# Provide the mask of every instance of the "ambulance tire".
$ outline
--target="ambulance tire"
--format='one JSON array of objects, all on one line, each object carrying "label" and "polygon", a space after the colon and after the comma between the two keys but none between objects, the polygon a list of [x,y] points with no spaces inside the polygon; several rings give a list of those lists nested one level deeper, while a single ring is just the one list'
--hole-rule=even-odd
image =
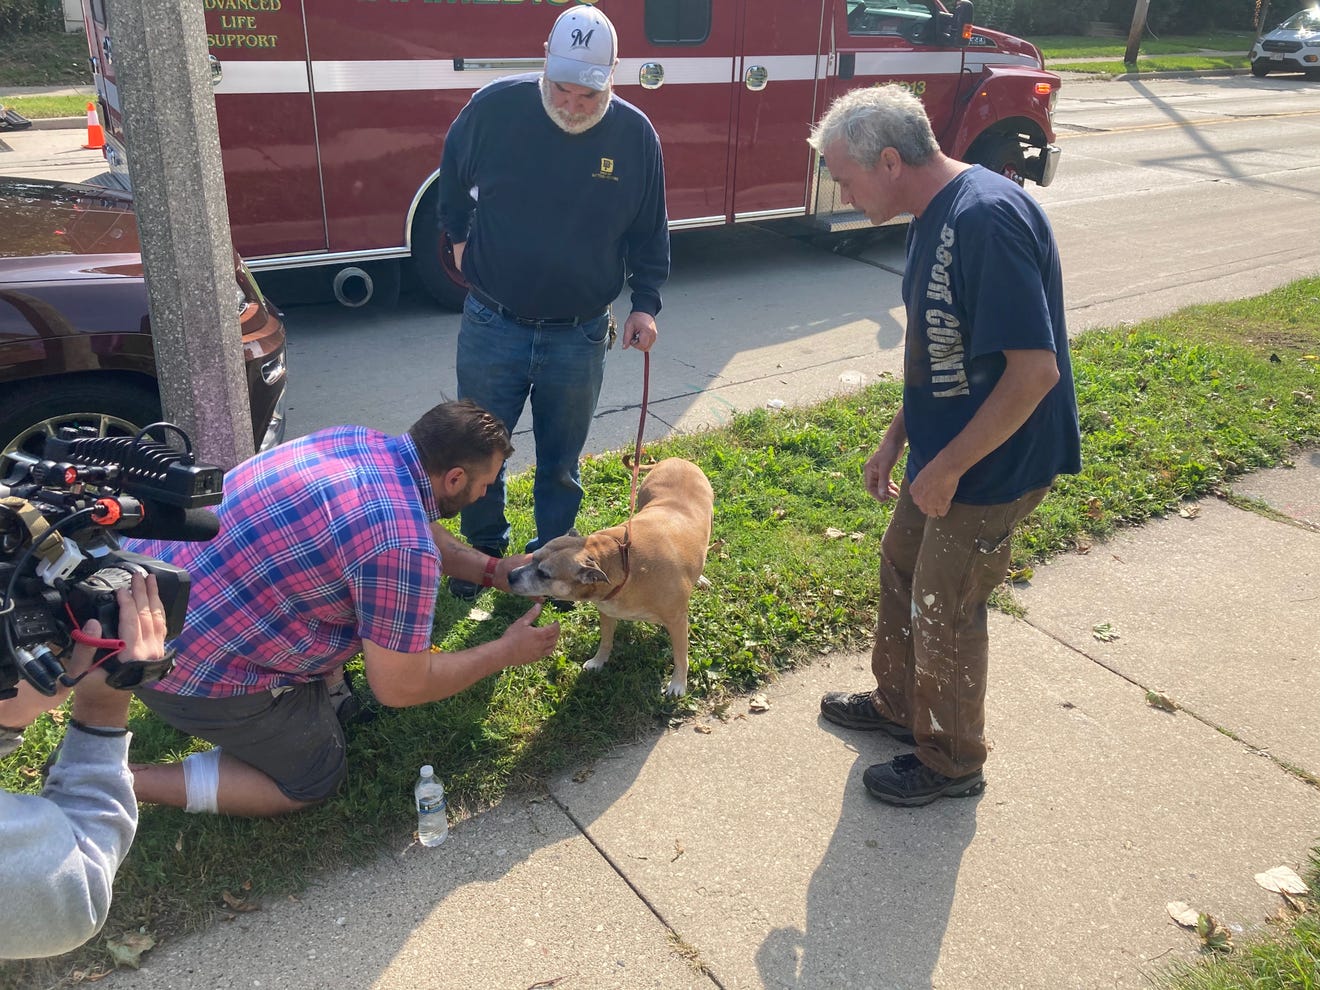
[{"label": "ambulance tire", "polygon": [[412,256],[413,268],[418,280],[428,295],[442,308],[457,312],[461,311],[467,292],[466,284],[454,264],[452,244],[447,234],[442,236],[435,219],[434,196],[428,194],[423,200],[414,219],[412,234]]},{"label": "ambulance tire", "polygon": [[1025,161],[1020,141],[1015,135],[1000,134],[986,136],[979,139],[971,149],[966,160],[974,164],[979,164],[987,169],[1001,174],[1020,185],[1025,185],[1025,177],[1024,173]]}]

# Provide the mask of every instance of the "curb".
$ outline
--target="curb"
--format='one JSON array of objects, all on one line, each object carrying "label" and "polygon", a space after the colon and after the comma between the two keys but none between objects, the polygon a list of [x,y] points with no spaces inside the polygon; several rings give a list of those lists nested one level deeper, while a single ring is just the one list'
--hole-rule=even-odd
[{"label": "curb", "polygon": [[1066,81],[1133,81],[1145,79],[1182,79],[1208,77],[1225,77],[1251,74],[1249,68],[1210,69],[1196,70],[1124,73],[1110,76],[1102,73],[1091,73],[1080,71],[1050,69],[1047,65],[1047,71],[1053,71]]},{"label": "curb", "polygon": [[70,129],[87,126],[85,116],[74,117],[36,118],[30,118],[33,129],[43,130]]}]

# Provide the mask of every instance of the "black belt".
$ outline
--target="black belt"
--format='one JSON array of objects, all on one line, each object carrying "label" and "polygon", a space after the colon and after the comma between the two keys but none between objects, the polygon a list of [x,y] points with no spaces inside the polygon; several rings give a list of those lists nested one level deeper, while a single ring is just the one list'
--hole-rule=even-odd
[{"label": "black belt", "polygon": [[471,296],[484,306],[510,321],[523,326],[534,327],[557,326],[577,326],[598,320],[608,312],[608,308],[590,316],[582,317],[540,318],[534,319],[520,316],[469,283],[468,291]]}]

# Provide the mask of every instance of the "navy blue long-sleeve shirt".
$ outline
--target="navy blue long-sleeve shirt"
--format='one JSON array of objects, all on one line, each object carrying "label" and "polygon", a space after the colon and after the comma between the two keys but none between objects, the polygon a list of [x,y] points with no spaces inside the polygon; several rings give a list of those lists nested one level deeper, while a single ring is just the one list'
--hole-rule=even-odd
[{"label": "navy blue long-sleeve shirt", "polygon": [[455,243],[466,243],[462,264],[467,281],[518,315],[527,318],[589,317],[601,313],[620,293],[626,276],[632,297],[632,309],[655,315],[661,307],[660,290],[669,275],[670,253],[661,148],[654,127],[641,111],[614,95],[602,120],[580,136],[565,133],[549,118],[542,104],[537,74],[499,79],[475,93],[446,135],[440,177],[439,223]]}]

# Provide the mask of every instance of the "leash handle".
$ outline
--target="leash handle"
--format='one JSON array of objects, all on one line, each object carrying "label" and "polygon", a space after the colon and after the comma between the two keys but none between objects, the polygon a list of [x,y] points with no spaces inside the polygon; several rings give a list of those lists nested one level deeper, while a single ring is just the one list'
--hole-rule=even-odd
[{"label": "leash handle", "polygon": [[638,431],[636,438],[632,469],[632,475],[630,497],[630,520],[635,511],[643,438],[649,398],[649,385],[650,355],[649,351],[644,351],[644,368],[643,387]]}]

